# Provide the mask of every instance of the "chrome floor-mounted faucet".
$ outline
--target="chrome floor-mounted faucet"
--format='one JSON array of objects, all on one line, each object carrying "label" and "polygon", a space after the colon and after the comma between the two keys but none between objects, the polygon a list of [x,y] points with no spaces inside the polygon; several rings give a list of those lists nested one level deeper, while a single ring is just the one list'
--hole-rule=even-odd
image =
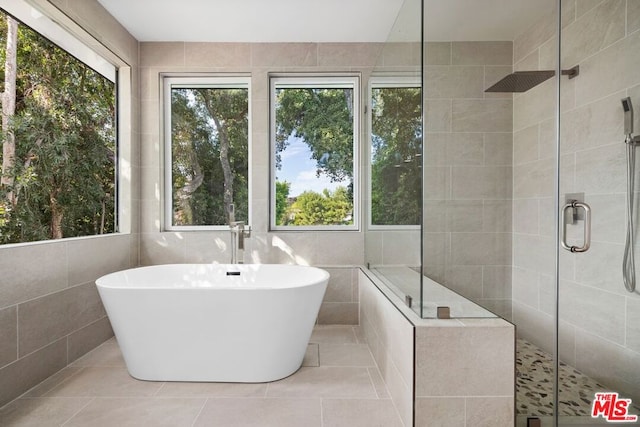
[{"label": "chrome floor-mounted faucet", "polygon": [[[229,224],[231,236],[231,264],[240,264],[244,263],[243,255],[244,253],[244,240],[251,237],[251,227],[245,225],[244,221],[235,221],[235,212],[234,205],[230,204],[228,208],[229,218]],[[237,257],[240,252],[241,256]]]}]

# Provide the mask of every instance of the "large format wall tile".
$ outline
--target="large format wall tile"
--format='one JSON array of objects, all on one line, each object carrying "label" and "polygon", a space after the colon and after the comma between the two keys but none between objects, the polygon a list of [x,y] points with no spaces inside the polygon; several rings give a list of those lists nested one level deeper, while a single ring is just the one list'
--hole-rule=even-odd
[{"label": "large format wall tile", "polygon": [[185,66],[185,42],[146,42],[148,43],[141,44],[139,53],[141,66],[148,67],[175,66]]},{"label": "large format wall tile", "polygon": [[513,64],[512,51],[512,43],[508,41],[496,42],[492,41],[488,42],[483,42],[472,41],[468,42],[452,42],[452,65],[506,65],[510,66]]},{"label": "large format wall tile", "polygon": [[391,304],[361,270],[359,274],[360,308],[360,317],[362,328],[368,344],[393,401],[399,412],[404,425],[412,425],[412,389],[414,369],[413,364],[413,327],[399,311]]},{"label": "large format wall tile", "polygon": [[452,167],[452,197],[455,199],[496,199],[507,200],[511,198],[512,190],[511,175],[512,177],[512,168],[509,166],[497,166],[485,167],[465,166],[465,167]]},{"label": "large format wall tile", "polygon": [[456,265],[511,265],[511,242],[509,238],[506,238],[499,233],[453,233],[451,236],[451,264]]},{"label": "large format wall tile", "polygon": [[626,343],[630,350],[640,354],[640,298],[627,298],[626,317]]},{"label": "large format wall tile", "polygon": [[630,34],[640,29],[640,1],[636,0],[628,0],[627,3],[627,34]]},{"label": "large format wall tile", "polygon": [[620,296],[582,285],[561,280],[560,287],[561,315],[563,320],[580,328],[587,330],[592,334],[618,344],[624,344],[625,338],[625,298]]},{"label": "large format wall tile", "polygon": [[513,45],[514,55],[513,59],[515,64],[527,56],[545,42],[556,35],[556,11],[549,11],[546,16],[530,28],[526,30],[519,36],[515,38]]},{"label": "large format wall tile", "polygon": [[343,66],[352,67],[371,67],[375,65],[381,53],[382,48],[382,44],[376,43],[319,43],[317,46],[318,66],[323,67]]},{"label": "large format wall tile", "polygon": [[93,239],[81,239],[68,242],[68,257],[70,265],[74,266],[69,272],[69,285],[75,285],[93,281],[97,278],[105,274],[125,269],[130,266],[129,248],[130,242],[128,236],[118,236],[114,235]]},{"label": "large format wall tile", "polygon": [[311,43],[255,43],[251,45],[251,62],[253,66],[266,67],[264,66],[275,67],[306,66],[318,66],[318,49],[317,44]]},{"label": "large format wall tile", "polygon": [[68,337],[68,362],[71,363],[106,341],[114,335],[110,322],[108,317],[104,316],[98,320],[72,333]]},{"label": "large format wall tile", "polygon": [[236,67],[249,66],[251,62],[251,48],[249,43],[197,43],[185,43],[185,66],[190,67]]},{"label": "large format wall tile", "polygon": [[55,293],[20,304],[18,309],[19,347],[21,356],[28,354],[52,341],[65,336],[76,330],[105,316],[106,314],[94,283],[72,287],[62,292]]},{"label": "large format wall tile", "polygon": [[416,419],[423,420],[425,426],[466,427],[465,411],[460,409],[465,407],[465,397],[416,397],[415,410]]},{"label": "large format wall tile", "polygon": [[66,339],[61,339],[8,365],[0,370],[0,401],[0,406],[2,406],[30,388],[41,382],[63,368],[67,365],[67,358]]},{"label": "large format wall tile", "polygon": [[484,67],[480,66],[429,66],[424,69],[425,77],[425,96],[427,99],[454,98],[482,98],[484,87]]},{"label": "large format wall tile", "polygon": [[630,70],[637,70],[640,66],[640,56],[629,53],[640,51],[640,32],[636,32],[615,43],[609,47],[586,59],[581,64],[580,80],[576,80],[576,104],[580,106],[624,89],[634,86],[639,83],[637,74]]},{"label": "large format wall tile", "polygon": [[514,326],[500,319],[453,319],[451,320],[431,320],[423,321],[416,327],[415,425],[445,425],[449,426],[482,425],[506,425],[513,424],[515,396],[513,386],[515,361]]},{"label": "large format wall tile", "polygon": [[17,359],[18,355],[17,334],[17,306],[12,306],[4,309],[0,309],[0,335],[2,338],[0,341],[0,368]]},{"label": "large format wall tile", "polygon": [[619,393],[626,395],[634,401],[640,401],[640,391],[637,386],[640,382],[640,372],[637,368],[639,353],[590,334],[589,332],[580,330],[576,337],[576,368],[587,373],[597,381],[610,387],[614,387]]},{"label": "large format wall tile", "polygon": [[426,42],[425,45],[424,52],[426,65],[450,65],[452,62],[452,42]]},{"label": "large format wall tile", "polygon": [[452,130],[455,132],[512,132],[513,127],[511,111],[513,104],[510,99],[499,99],[477,100],[470,99],[460,100],[454,99],[452,103]]},{"label": "large format wall tile", "polygon": [[562,35],[563,64],[567,66],[578,64],[584,59],[610,45],[625,36],[625,16],[626,0],[606,0],[584,15],[572,25],[565,28]]},{"label": "large format wall tile", "polygon": [[52,242],[42,244],[0,248],[0,268],[5,274],[0,275],[0,308],[5,307],[43,295],[62,290],[68,286],[67,252],[67,244],[60,242]]},{"label": "large format wall tile", "polygon": [[512,226],[512,205],[511,200],[508,199],[504,200],[483,200],[482,225],[482,232],[499,232],[504,233],[511,232]]}]

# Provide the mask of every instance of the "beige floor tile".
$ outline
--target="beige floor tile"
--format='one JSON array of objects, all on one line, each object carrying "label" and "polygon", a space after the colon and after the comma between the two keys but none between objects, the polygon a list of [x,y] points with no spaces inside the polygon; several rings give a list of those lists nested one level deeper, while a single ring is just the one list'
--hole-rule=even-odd
[{"label": "beige floor tile", "polygon": [[321,415],[321,404],[320,399],[209,399],[193,427],[215,427],[219,426],[232,427],[317,427],[322,426]]},{"label": "beige floor tile", "polygon": [[302,364],[303,367],[316,367],[320,366],[319,359],[319,344],[310,343],[307,348]]},{"label": "beige floor tile", "polygon": [[125,368],[90,367],[82,369],[79,373],[73,376],[47,393],[46,397],[135,397],[152,396],[159,390],[163,383],[136,380],[130,376]]},{"label": "beige floor tile", "polygon": [[173,398],[96,398],[68,422],[64,427],[128,427],[162,427],[191,426],[205,404],[206,399]]},{"label": "beige floor tile", "polygon": [[257,384],[241,383],[221,383],[199,382],[165,382],[155,396],[170,397],[264,397],[266,393],[267,384],[261,383]]},{"label": "beige floor tile", "polygon": [[125,367],[126,365],[117,342],[113,337],[107,341],[88,353],[71,364],[70,366],[81,367]]},{"label": "beige floor tile", "polygon": [[102,426],[258,426],[262,427],[315,426],[397,426],[398,416],[368,346],[358,341],[356,329],[350,326],[316,326],[301,369],[291,376],[279,381],[261,384],[154,382],[136,380],[129,375],[116,340],[111,339],[33,389],[27,395],[31,398],[22,398],[0,409],[0,425],[15,426],[29,425]]},{"label": "beige floor tile", "polygon": [[333,343],[337,344],[340,343],[350,343],[357,344],[357,339],[352,326],[332,325],[315,325],[310,341],[312,343]]},{"label": "beige floor tile", "polygon": [[391,400],[387,399],[382,400],[378,399],[323,399],[322,406],[323,427],[402,427],[402,423]]},{"label": "beige floor tile", "polygon": [[324,343],[319,346],[320,366],[349,366],[370,367],[374,367],[375,363],[368,346],[364,344],[336,344]]},{"label": "beige floor tile", "polygon": [[360,326],[352,326],[355,336],[356,334],[357,342],[360,344],[367,344],[367,343],[363,328]]},{"label": "beige floor tile", "polygon": [[90,402],[92,398],[22,398],[12,402],[0,409],[0,425],[3,426],[21,427],[26,426],[57,426],[61,425],[73,416]]},{"label": "beige floor tile", "polygon": [[302,368],[293,375],[277,382],[270,383],[267,392],[267,397],[334,397],[357,398],[376,398],[377,395],[366,367],[321,367],[316,368]]}]

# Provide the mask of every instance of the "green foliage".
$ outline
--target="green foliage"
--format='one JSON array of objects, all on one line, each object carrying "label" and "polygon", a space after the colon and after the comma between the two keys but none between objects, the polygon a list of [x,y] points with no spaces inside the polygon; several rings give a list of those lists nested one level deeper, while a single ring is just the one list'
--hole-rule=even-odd
[{"label": "green foliage", "polygon": [[398,88],[379,88],[373,90],[372,105],[371,211],[372,225],[420,225],[421,211],[422,174],[421,169],[421,140],[422,134],[421,111],[421,92],[419,88],[402,87]]},{"label": "green foliage", "polygon": [[198,89],[172,88],[171,121],[172,135],[173,225],[227,225],[227,212],[224,201],[225,180],[221,156],[221,139],[224,135],[229,140],[228,160],[233,179],[231,191],[235,208],[236,221],[248,221],[248,90],[242,89],[200,88]]},{"label": "green foliage", "polygon": [[276,225],[283,225],[287,220],[286,213],[288,205],[288,200],[290,189],[290,183],[284,182],[276,181],[275,185],[276,187],[275,191],[276,217]]},{"label": "green foliage", "polygon": [[334,182],[353,178],[353,99],[353,89],[345,89],[287,88],[277,90],[276,97],[276,165],[279,169],[281,164],[280,155],[287,147],[288,140],[291,135],[303,139],[312,152],[312,158],[317,162],[317,174],[324,173]]},{"label": "green foliage", "polygon": [[[16,194],[16,204],[12,208],[7,202],[0,212],[0,240],[4,243],[42,240],[51,238],[80,236],[114,232],[116,224],[115,209],[115,163],[116,149],[115,126],[115,85],[26,26],[20,25],[18,31],[16,112],[10,125],[16,140],[15,164],[11,174],[15,179],[13,188],[2,188],[3,196],[10,190]],[[1,14],[0,45],[3,67],[6,47],[6,18]]]},{"label": "green foliage", "polygon": [[352,224],[352,203],[349,199],[347,189],[343,187],[339,187],[332,193],[326,189],[321,194],[311,191],[307,191],[298,196],[289,208],[287,212],[287,217],[288,225],[345,225]]}]

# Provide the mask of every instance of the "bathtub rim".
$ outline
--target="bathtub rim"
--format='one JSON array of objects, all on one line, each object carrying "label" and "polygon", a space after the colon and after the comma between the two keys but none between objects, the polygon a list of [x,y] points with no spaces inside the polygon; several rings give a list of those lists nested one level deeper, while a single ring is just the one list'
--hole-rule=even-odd
[{"label": "bathtub rim", "polygon": [[[324,282],[328,283],[331,274],[321,267],[292,264],[231,264],[209,263],[170,263],[145,266],[133,267],[105,274],[96,279],[95,283],[98,288],[126,290],[153,290],[157,291],[164,290],[233,290],[237,291],[244,290],[279,290],[311,286]],[[309,270],[314,274],[309,277],[291,276],[290,282],[283,286],[260,285],[259,279],[255,284],[241,286],[219,285],[209,287],[185,286],[178,286],[166,284],[160,286],[136,285],[128,282],[125,278],[126,272],[140,273],[146,270],[158,270],[162,268],[186,268],[200,266],[220,268],[226,267],[228,272],[242,271],[255,266],[270,269],[277,266],[287,270]],[[228,280],[233,280],[233,276]]]}]

